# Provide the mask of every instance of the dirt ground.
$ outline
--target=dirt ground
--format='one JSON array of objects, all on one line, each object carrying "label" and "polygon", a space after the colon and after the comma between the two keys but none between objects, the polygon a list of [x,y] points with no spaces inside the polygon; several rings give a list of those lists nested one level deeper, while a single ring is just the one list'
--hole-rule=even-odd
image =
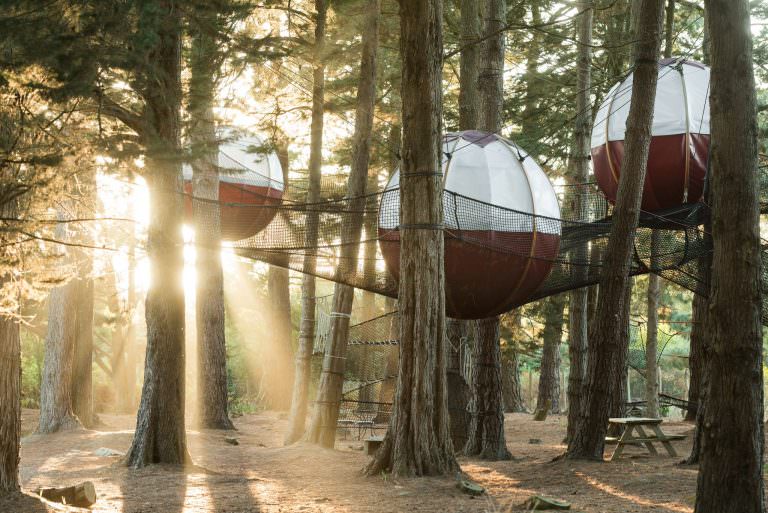
[{"label": "dirt ground", "polygon": [[[46,486],[63,486],[86,480],[94,481],[98,496],[93,512],[150,513],[342,512],[357,513],[439,512],[444,513],[517,511],[517,506],[536,493],[572,502],[572,511],[585,513],[692,512],[697,470],[677,464],[690,451],[691,424],[664,423],[664,432],[689,434],[688,440],[674,443],[680,457],[648,457],[643,450],[629,448],[617,463],[550,461],[564,450],[565,417],[553,416],[542,422],[534,422],[528,414],[507,415],[507,441],[514,460],[490,463],[461,457],[461,468],[489,491],[485,497],[473,498],[458,491],[454,477],[397,479],[387,476],[364,478],[360,472],[368,459],[356,439],[339,440],[335,451],[304,444],[282,447],[282,434],[287,422],[278,413],[266,412],[235,419],[238,432],[188,431],[188,443],[195,467],[187,472],[161,466],[140,470],[129,470],[119,464],[120,456],[97,456],[97,449],[107,448],[124,453],[130,445],[134,417],[101,415],[104,427],[98,431],[82,430],[48,436],[27,435],[22,442],[21,477],[25,491]],[[0,504],[1,513],[22,513],[47,510],[27,501]],[[36,424],[36,411],[24,411],[24,429],[30,433]],[[240,445],[230,445],[224,438],[236,436]]]}]

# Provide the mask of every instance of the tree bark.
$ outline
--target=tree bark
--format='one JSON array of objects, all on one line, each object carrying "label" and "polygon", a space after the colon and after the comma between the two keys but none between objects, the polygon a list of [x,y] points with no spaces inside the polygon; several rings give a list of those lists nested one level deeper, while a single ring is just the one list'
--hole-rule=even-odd
[{"label": "tree bark", "polygon": [[451,442],[446,393],[447,346],[445,338],[444,249],[441,169],[442,51],[442,0],[413,0],[400,5],[401,34],[400,51],[402,62],[403,144],[400,184],[400,235],[401,239],[399,292],[400,330],[400,363],[393,412],[383,444],[365,471],[369,476],[384,471],[397,475],[436,475],[452,473],[458,469]]},{"label": "tree bark", "polygon": [[90,275],[92,271],[92,261],[90,255],[82,255],[80,275],[75,284],[75,322],[72,391],[71,396],[73,413],[86,428],[92,427],[97,424],[94,409],[92,386],[93,362],[93,326],[94,304],[94,282]]},{"label": "tree bark", "polygon": [[[647,327],[645,356],[646,360],[645,379],[645,384],[646,416],[654,418],[659,417],[658,388],[658,363],[657,359],[658,331],[658,306],[660,291],[659,276],[652,273],[649,276],[647,295]],[[653,241],[656,231],[652,237],[652,249],[654,246]]]},{"label": "tree bark", "polygon": [[749,1],[743,0],[706,0],[707,22],[711,39],[712,70],[710,103],[711,111],[711,190],[713,257],[711,275],[710,309],[706,325],[711,350],[707,356],[706,406],[702,426],[700,461],[695,508],[696,513],[761,513],[765,511],[763,475],[764,434],[761,305],[761,254],[756,101],[753,67]]},{"label": "tree bark", "polygon": [[[593,1],[588,0],[578,3],[577,38],[579,42],[577,62],[576,99],[576,117],[570,155],[568,163],[568,174],[573,186],[588,182],[590,154],[590,136],[592,125],[592,117],[590,95],[591,85],[592,39],[592,27],[594,14]],[[585,287],[569,292],[568,307],[569,358],[570,366],[567,390],[568,404],[567,440],[572,439],[581,409],[583,389],[586,371],[587,338],[589,313],[588,302],[589,289]],[[584,190],[580,186],[573,191],[565,205],[576,219],[586,219],[586,206],[583,194]],[[574,254],[574,260],[583,262],[588,258],[587,250],[579,248]],[[586,268],[578,265],[575,270],[577,277],[586,275]]]},{"label": "tree bark", "polygon": [[[484,365],[499,368],[498,380],[495,375],[489,379],[482,379],[475,375],[472,382],[473,403],[475,407],[474,417],[470,425],[467,444],[464,450],[466,454],[479,454],[482,459],[507,459],[511,457],[505,445],[501,371],[501,358],[499,332],[499,317],[478,322],[477,338],[476,365],[480,362]],[[483,34],[485,38],[480,46],[480,66],[478,80],[478,92],[480,106],[479,129],[494,133],[500,133],[502,128],[503,94],[503,77],[505,44],[506,0],[485,0]],[[492,341],[480,340],[486,336],[496,337]],[[496,443],[497,447],[491,448],[490,444]],[[493,412],[488,408],[497,408]]]},{"label": "tree bark", "polygon": [[[314,411],[307,437],[308,441],[327,447],[333,447],[343,391],[344,371],[354,290],[350,285],[343,285],[357,270],[359,246],[363,225],[363,216],[356,215],[346,219],[343,229],[342,245],[339,265],[336,271],[336,281],[331,322],[330,342],[326,349]],[[355,132],[353,137],[352,163],[349,177],[347,194],[350,210],[354,212],[364,210],[374,113],[376,97],[376,76],[379,17],[379,0],[367,0],[365,27],[362,36],[362,52],[357,97]]]},{"label": "tree bark", "polygon": [[502,357],[503,403],[505,412],[512,413],[527,413],[526,403],[523,397],[519,366],[519,354],[514,350],[504,351]]},{"label": "tree bark", "polygon": [[474,393],[472,399],[472,415],[468,439],[464,448],[464,454],[472,456],[478,456],[482,459],[494,461],[511,459],[511,455],[506,446],[504,430],[504,411],[501,392],[502,384],[498,318],[476,321],[476,341],[473,365],[472,386]]},{"label": "tree bark", "polygon": [[448,319],[446,335],[449,346],[449,352],[447,370],[447,397],[451,428],[451,436],[454,449],[458,450],[464,447],[467,441],[471,419],[469,408],[472,396],[471,390],[462,373],[461,356],[467,345],[468,332],[466,321],[452,319]]},{"label": "tree bark", "polygon": [[[0,368],[0,496],[19,490],[18,470],[20,457],[21,419],[21,361],[19,328],[18,319],[8,315],[0,315],[0,361],[4,363]],[[0,281],[0,285],[8,279],[4,276]]]},{"label": "tree bark", "polygon": [[[290,410],[292,388],[288,385],[295,380],[294,364],[295,358],[292,349],[292,313],[290,289],[289,255],[282,255],[282,265],[269,265],[267,285],[271,324],[273,336],[270,350],[274,355],[274,360],[270,364],[267,370],[267,378],[269,387],[266,391],[268,406],[278,410]],[[287,140],[282,138],[276,141],[276,153],[282,169],[283,177],[283,183],[287,185],[289,181],[290,160]],[[278,212],[278,216],[283,214]]]},{"label": "tree bark", "polygon": [[72,410],[72,383],[76,328],[78,284],[76,279],[71,279],[68,283],[53,289],[49,296],[48,328],[45,343],[45,354],[40,396],[40,412],[37,433],[48,434],[63,430],[74,429],[82,426]]},{"label": "tree bark", "polygon": [[147,157],[147,180],[149,191],[151,217],[148,230],[147,249],[152,279],[146,296],[145,311],[147,330],[147,345],[142,392],[134,437],[126,458],[127,465],[136,468],[156,463],[183,464],[189,461],[185,435],[185,306],[182,273],[184,264],[181,237],[183,192],[180,159],[181,47],[180,13],[174,2],[157,1],[158,29],[155,45],[148,57],[155,65],[151,89],[146,92],[147,116],[153,133],[147,147],[153,149]]},{"label": "tree bark", "polygon": [[[298,347],[295,362],[294,384],[289,415],[289,428],[285,438],[285,444],[292,444],[304,436],[311,369],[311,362],[315,333],[315,274],[317,263],[315,256],[309,250],[304,259],[303,268],[301,307]],[[327,10],[326,0],[315,0],[316,17],[314,48],[311,133],[309,170],[309,185],[306,199],[306,203],[316,203],[320,197],[323,132],[324,98],[324,50]],[[305,246],[309,248],[316,244],[318,236],[318,214],[310,210],[306,215]]]},{"label": "tree bark", "polygon": [[626,151],[622,164],[618,196],[600,284],[596,322],[590,329],[590,345],[588,353],[587,380],[583,406],[573,436],[569,441],[566,457],[574,459],[602,459],[611,398],[615,391],[611,388],[620,378],[621,370],[622,342],[616,336],[627,321],[625,317],[629,269],[634,243],[634,236],[639,217],[639,209],[650,143],[650,136],[657,81],[659,52],[663,21],[663,0],[642,0],[638,27],[632,100],[627,124]]},{"label": "tree bark", "polygon": [[192,40],[190,55],[189,109],[191,121],[189,132],[193,159],[192,163],[193,217],[195,228],[196,262],[196,295],[195,308],[197,359],[197,421],[200,427],[212,429],[235,429],[228,415],[228,403],[223,275],[221,256],[221,220],[219,206],[218,146],[213,107],[215,100],[215,70],[212,65],[217,61],[217,40],[211,33],[217,26],[217,15],[202,8],[196,11],[197,20],[191,24]]},{"label": "tree bark", "polygon": [[460,42],[461,46],[460,61],[459,117],[459,130],[472,130],[478,128],[480,108],[479,97],[477,93],[479,72],[479,50],[480,46],[477,42],[480,38],[481,33],[482,17],[481,12],[482,2],[478,0],[461,0],[461,25]]},{"label": "tree bark", "polygon": [[563,331],[563,321],[565,302],[565,297],[561,295],[549,297],[545,302],[545,325],[543,333],[543,346],[540,369],[540,374],[536,410],[541,411],[546,410],[553,413],[560,413],[560,407],[559,401],[560,395],[560,347]]}]

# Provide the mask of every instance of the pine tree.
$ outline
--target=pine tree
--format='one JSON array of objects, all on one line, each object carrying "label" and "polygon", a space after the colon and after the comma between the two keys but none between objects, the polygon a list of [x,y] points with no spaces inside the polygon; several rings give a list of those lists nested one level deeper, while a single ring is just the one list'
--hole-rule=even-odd
[{"label": "pine tree", "polygon": [[636,228],[650,142],[650,133],[655,97],[663,18],[663,0],[642,0],[640,2],[631,107],[627,123],[626,150],[622,163],[618,196],[600,284],[596,319],[590,330],[585,392],[582,409],[572,436],[569,440],[566,456],[570,458],[602,459],[607,422],[611,405],[617,390],[611,388],[622,378],[622,344],[615,335],[626,326],[627,299],[628,275]]},{"label": "pine tree", "polygon": [[[333,447],[342,396],[345,360],[354,292],[351,286],[337,282],[333,299],[330,341],[326,351],[313,415],[307,435],[308,440],[326,447]],[[357,211],[364,209],[373,122],[376,97],[376,74],[378,38],[379,0],[366,0],[365,24],[362,37],[362,52],[358,90],[352,162],[347,188],[350,210]],[[336,278],[341,283],[357,270],[357,257],[363,225],[363,216],[355,216],[346,220],[343,230],[343,243]]]},{"label": "pine tree", "polygon": [[[402,74],[403,138],[400,190],[401,209],[399,305],[400,317],[400,362],[392,415],[383,444],[365,471],[370,476],[384,471],[399,475],[436,475],[450,473],[458,469],[451,442],[446,394],[447,345],[445,340],[444,245],[442,227],[442,177],[440,173],[441,152],[442,52],[442,0],[413,0],[400,5]],[[424,225],[428,229],[413,229]]]},{"label": "pine tree", "polygon": [[749,1],[706,0],[705,4],[711,42],[712,67],[710,104],[711,112],[711,190],[713,254],[710,290],[710,309],[706,324],[711,350],[707,356],[706,405],[702,427],[700,461],[695,508],[696,513],[761,513],[765,511],[763,475],[764,448],[762,330],[761,323],[761,254],[755,78],[753,68]]},{"label": "pine tree", "polygon": [[[289,445],[304,436],[313,347],[315,334],[315,273],[317,262],[313,254],[309,253],[305,257],[303,267],[301,310],[301,318],[299,332],[299,345],[296,357],[296,363],[289,421],[289,428],[284,441]],[[324,50],[326,31],[327,4],[325,0],[315,0],[315,27],[313,51],[313,60],[312,115],[309,172],[309,185],[306,198],[307,203],[316,203],[320,196],[323,132],[324,98],[325,77]],[[318,235],[318,218],[316,213],[308,212],[306,222],[305,246],[310,247],[317,242]]]}]

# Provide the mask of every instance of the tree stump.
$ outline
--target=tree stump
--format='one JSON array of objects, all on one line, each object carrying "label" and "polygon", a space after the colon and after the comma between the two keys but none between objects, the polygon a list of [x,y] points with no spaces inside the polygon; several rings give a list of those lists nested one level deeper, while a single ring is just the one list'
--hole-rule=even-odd
[{"label": "tree stump", "polygon": [[40,488],[34,492],[41,497],[47,500],[73,506],[87,508],[93,505],[97,499],[94,485],[89,481],[69,487],[57,488]]}]

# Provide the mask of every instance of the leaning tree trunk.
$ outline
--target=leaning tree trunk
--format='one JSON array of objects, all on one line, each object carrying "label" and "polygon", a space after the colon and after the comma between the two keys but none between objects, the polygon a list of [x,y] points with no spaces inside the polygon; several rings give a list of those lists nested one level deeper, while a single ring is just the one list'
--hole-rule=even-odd
[{"label": "leaning tree trunk", "polygon": [[400,181],[400,269],[399,292],[400,330],[400,363],[393,412],[384,441],[366,471],[369,476],[384,471],[397,475],[435,475],[452,473],[458,469],[451,442],[446,394],[447,345],[445,339],[444,253],[441,161],[441,138],[442,0],[411,0],[400,5],[401,34],[400,51],[402,61],[403,145]]},{"label": "leaning tree trunk", "polygon": [[696,513],[761,513],[765,511],[763,474],[764,433],[763,412],[764,405],[761,311],[761,254],[756,103],[750,24],[750,3],[745,0],[705,0],[711,44],[712,75],[711,82],[711,190],[713,251],[710,308],[706,326],[711,350],[707,356],[706,406],[704,416],[695,509]]},{"label": "leaning tree trunk", "polygon": [[[303,264],[303,276],[301,292],[301,317],[298,338],[298,348],[295,359],[295,369],[288,429],[285,439],[286,444],[294,443],[304,435],[311,370],[311,363],[315,334],[315,289],[316,257],[310,249],[317,245],[319,217],[311,208],[306,213],[305,244],[307,250]],[[306,202],[310,204],[318,202],[320,195],[322,156],[324,100],[324,45],[326,25],[327,7],[325,0],[314,0],[316,9],[313,75],[311,135],[310,145],[309,180]]]},{"label": "leaning tree trunk", "polygon": [[[577,5],[579,10],[577,31],[578,49],[576,88],[576,116],[570,157],[568,163],[568,174],[572,184],[573,193],[567,199],[566,205],[575,219],[586,220],[588,206],[584,200],[584,195],[589,173],[590,149],[590,136],[592,121],[590,96],[591,80],[593,4],[591,0],[587,0]],[[581,409],[583,384],[585,380],[586,368],[588,312],[588,288],[584,287],[570,292],[568,308],[569,356],[570,366],[567,390],[568,406],[568,417],[566,441],[572,439]],[[577,262],[585,262],[589,254],[583,249],[579,248],[571,257]],[[575,266],[575,278],[583,278],[587,270],[586,266]]]},{"label": "leaning tree trunk", "polygon": [[[275,376],[267,392],[268,405],[272,408],[279,410],[290,409],[292,388],[288,385],[295,380],[294,367],[295,357],[292,352],[292,330],[289,262],[290,256],[286,254],[277,256],[280,265],[269,265],[267,284],[269,307],[269,312],[273,334],[272,339],[272,351],[275,359],[270,364],[267,375]],[[283,137],[275,142],[277,156],[282,168],[283,180],[285,186],[284,195],[287,194],[290,165],[288,143]],[[278,216],[283,215],[279,211]]]},{"label": "leaning tree trunk", "polygon": [[[490,372],[487,380],[478,376],[478,371],[474,372],[472,387],[474,410],[467,443],[463,451],[468,454],[478,454],[484,459],[509,459],[511,455],[507,449],[504,434],[504,412],[502,394],[501,365],[501,355],[499,333],[499,317],[478,321],[475,365],[487,365],[486,371],[493,368],[499,369],[499,372]],[[485,0],[485,19],[483,35],[487,38],[480,44],[480,66],[478,80],[478,87],[480,107],[479,128],[494,133],[500,133],[502,126],[504,57],[505,45],[504,28],[506,24],[506,0]],[[496,337],[492,340],[482,340],[483,337]]]},{"label": "leaning tree trunk", "polygon": [[591,459],[602,459],[613,385],[620,379],[622,344],[616,334],[622,330],[625,319],[628,279],[650,142],[657,81],[659,49],[663,22],[663,0],[642,0],[638,25],[632,98],[626,132],[626,150],[622,162],[618,196],[601,279],[595,323],[590,329],[590,341],[584,402],[573,437],[569,442],[566,456],[570,458]]},{"label": "leaning tree trunk", "polygon": [[[0,497],[5,494],[19,491],[18,471],[20,458],[21,417],[21,363],[19,325],[19,319],[8,313],[2,313],[0,317],[0,359],[3,363],[0,367]],[[0,290],[8,277],[4,275],[0,280]],[[10,210],[10,214],[15,215],[12,209],[3,208],[4,211]],[[8,240],[3,236],[3,241]]]},{"label": "leaning tree trunk", "polygon": [[228,415],[228,403],[223,275],[221,256],[221,219],[219,207],[218,144],[213,109],[215,98],[215,73],[214,64],[217,60],[217,41],[209,32],[217,25],[216,14],[210,15],[201,11],[196,14],[204,19],[191,23],[192,39],[190,58],[189,110],[191,118],[189,132],[193,158],[192,163],[193,217],[195,228],[196,262],[196,292],[195,311],[197,354],[197,420],[200,427],[214,429],[235,429]]},{"label": "leaning tree trunk", "polygon": [[[351,286],[345,284],[357,270],[357,258],[363,225],[363,217],[355,214],[344,220],[340,260],[336,275],[336,284],[332,307],[330,340],[325,354],[313,416],[307,436],[308,440],[326,447],[334,447],[335,436],[342,396],[347,345],[354,290]],[[362,37],[362,53],[357,98],[355,129],[353,140],[352,161],[347,194],[350,212],[358,212],[365,209],[365,198],[376,95],[376,74],[379,19],[379,0],[368,0],[365,26]]]},{"label": "leaning tree trunk", "polygon": [[47,335],[45,341],[45,354],[40,396],[40,412],[37,433],[48,434],[62,430],[75,429],[81,425],[72,409],[72,381],[75,344],[78,282],[73,278],[66,284],[53,289],[49,295]]},{"label": "leaning tree trunk", "polygon": [[182,177],[179,157],[181,79],[181,34],[179,14],[173,3],[163,1],[158,4],[159,28],[155,46],[148,56],[158,70],[146,99],[152,115],[149,120],[153,127],[153,154],[147,158],[147,180],[149,191],[151,216],[148,231],[147,250],[152,278],[145,302],[147,342],[143,387],[134,437],[125,462],[134,468],[156,463],[183,464],[189,460],[185,435],[185,306],[182,273],[184,264],[181,228],[183,221]]},{"label": "leaning tree trunk", "polygon": [[560,413],[559,401],[560,395],[560,345],[563,332],[564,296],[558,295],[546,299],[544,312],[545,324],[543,335],[543,348],[541,362],[536,411],[542,412],[549,411],[553,413]]}]

